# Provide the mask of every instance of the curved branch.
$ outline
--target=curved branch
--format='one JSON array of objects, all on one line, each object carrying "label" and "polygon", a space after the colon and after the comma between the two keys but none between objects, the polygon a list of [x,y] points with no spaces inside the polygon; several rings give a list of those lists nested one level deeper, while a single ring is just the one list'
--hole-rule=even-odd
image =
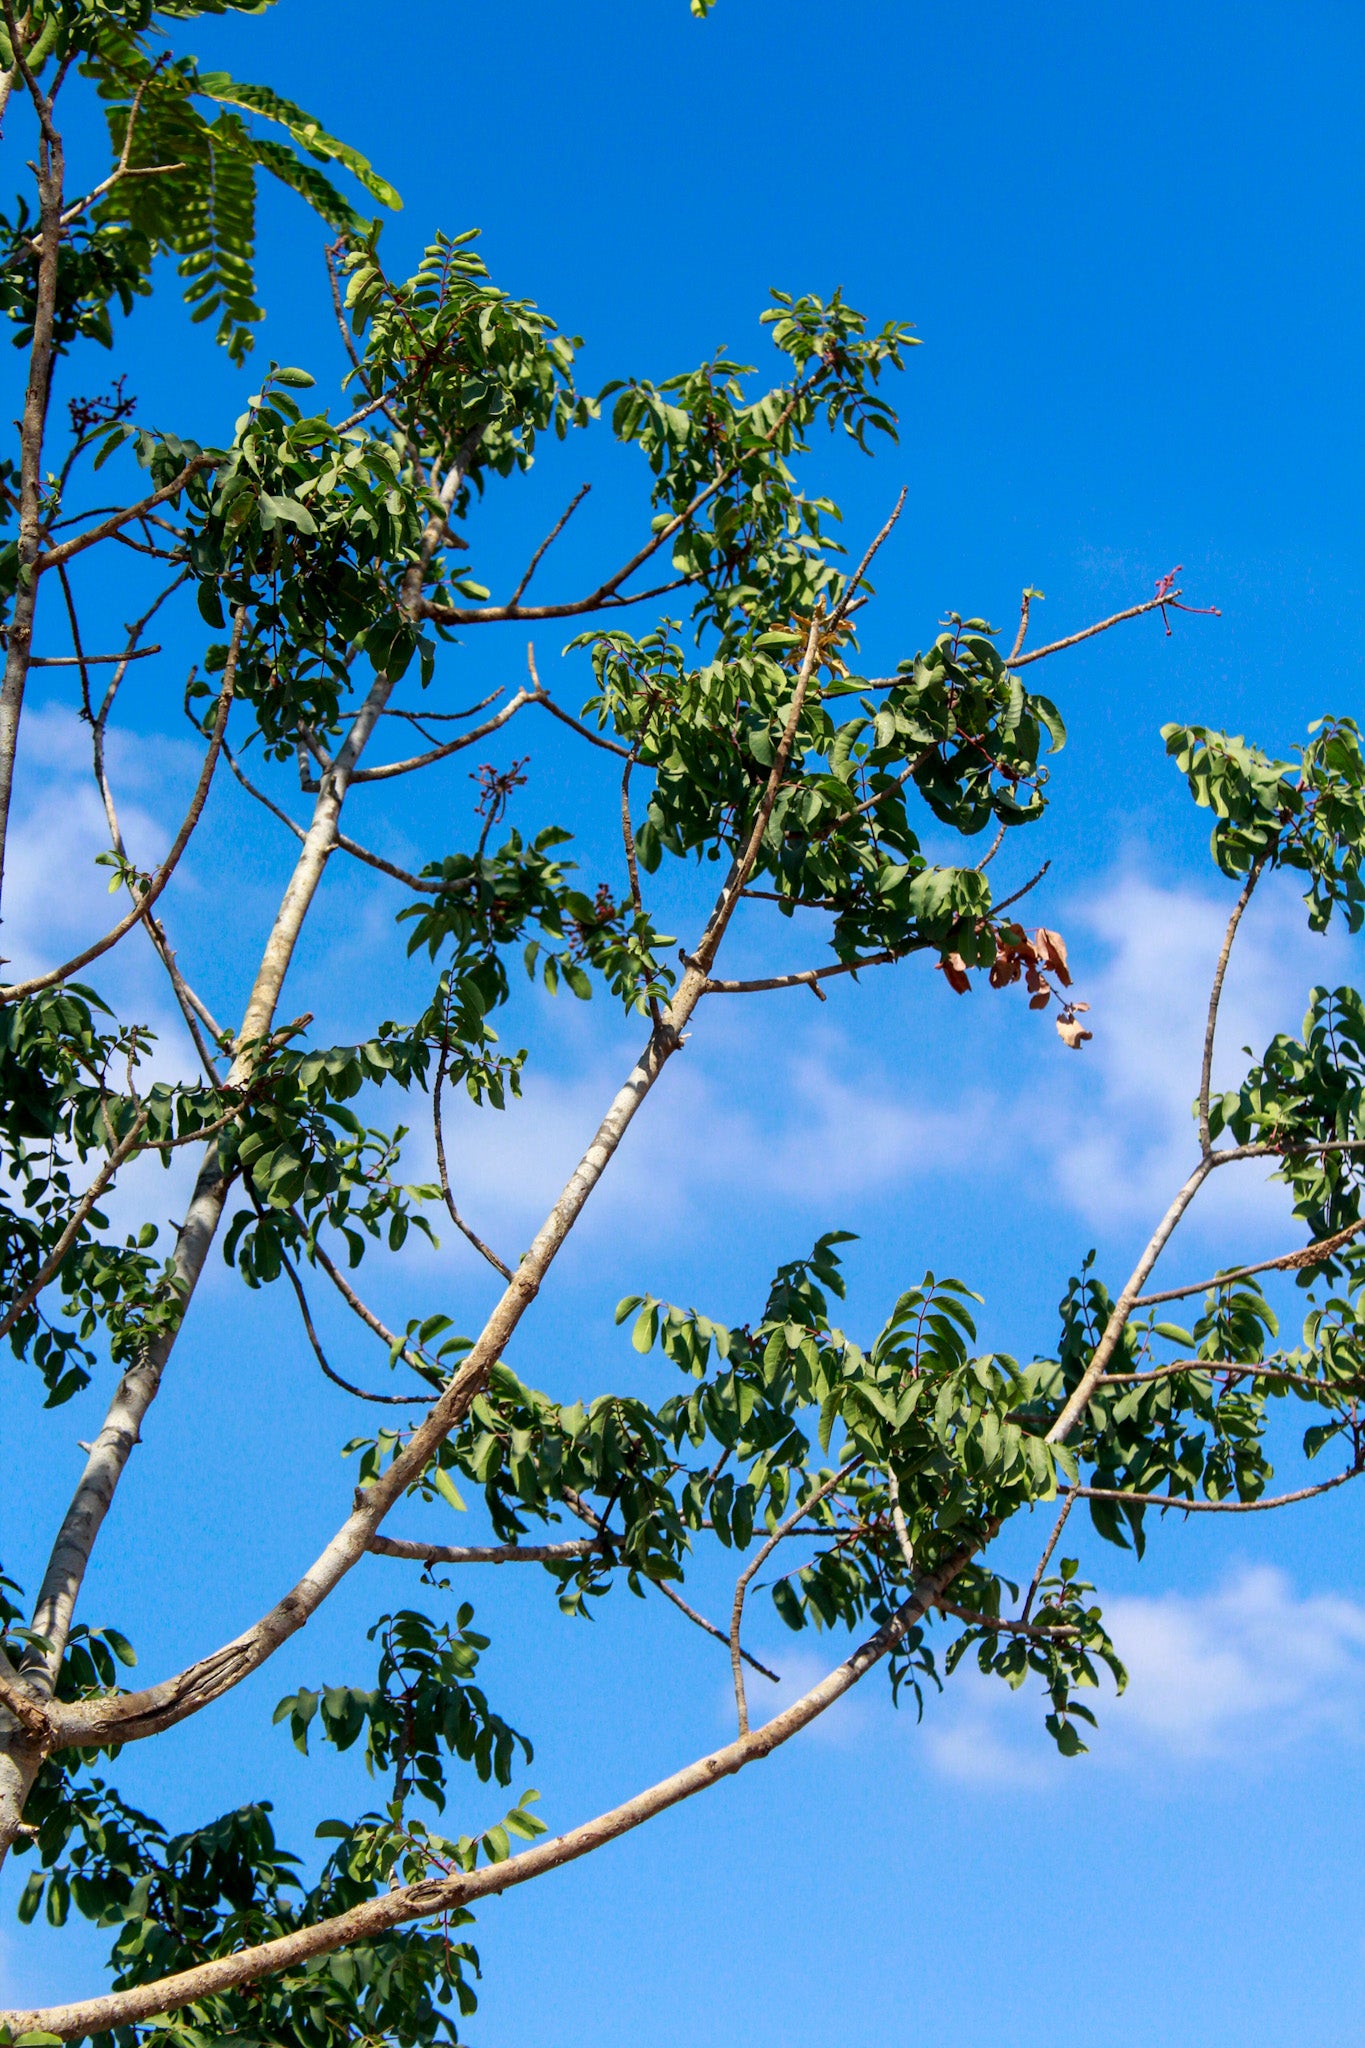
[{"label": "curved branch", "polygon": [[1114,1306],[1088,1367],[1045,1438],[1050,1443],[1065,1441],[1084,1412],[1120,1340],[1146,1278],[1214,1165],[1230,1161],[1231,1153],[1205,1154],[1173,1200]]},{"label": "curved branch", "polygon": [[551,697],[540,682],[536,669],[533,644],[528,644],[528,663],[533,683],[532,699],[555,718],[595,746],[625,759],[629,758],[630,750],[600,733],[596,733],[588,726],[562,709]]},{"label": "curved branch", "polygon": [[120,528],[140,518],[157,506],[174,498],[197,473],[216,466],[220,458],[216,453],[202,453],[191,460],[172,481],[133,506],[123,508],[86,532],[40,554],[33,566],[36,572],[41,573],[69,560],[104,539],[118,532]]},{"label": "curved branch", "polygon": [[737,1579],[732,1609],[729,1639],[739,1734],[742,1739],[748,1731],[749,1723],[739,1638],[747,1589],[754,1576],[779,1544],[809,1512],[841,1484],[865,1459],[860,1452],[807,1496],[800,1504],[773,1532]]},{"label": "curved branch", "polygon": [[[418,892],[436,894],[448,889],[450,884],[419,877],[365,848],[338,830],[335,843],[338,849]],[[297,838],[303,841],[307,832],[264,792],[250,781],[225,742],[224,754],[233,775],[246,792],[265,808]]]},{"label": "curved branch", "polygon": [[498,730],[510,720],[522,706],[533,700],[530,692],[522,689],[497,713],[481,725],[420,755],[398,762],[355,771],[350,779],[353,784],[373,782],[394,778],[432,764],[465,749]]},{"label": "curved branch", "polygon": [[16,2033],[41,2030],[65,2039],[128,2025],[249,1984],[323,1954],[375,1937],[409,1921],[430,1918],[483,1897],[492,1896],[577,1860],[772,1753],[824,1713],[897,1645],[929,1607],[935,1604],[995,1529],[990,1523],[979,1542],[964,1547],[916,1586],[895,1615],[799,1700],[764,1724],[582,1825],[497,1864],[388,1891],[340,1915],[145,1985],[57,2007],[0,2013],[0,2021]]},{"label": "curved branch", "polygon": [[[317,1240],[312,1238],[309,1255],[324,1271],[353,1312],[394,1354],[400,1354],[414,1370],[423,1371],[427,1363],[405,1343],[404,1338],[391,1331],[359,1296]],[[302,1221],[295,1211],[295,1221]]]},{"label": "curved branch", "polygon": [[1219,1501],[1187,1499],[1171,1495],[1089,1487],[1079,1487],[1071,1490],[1075,1497],[1175,1509],[1185,1512],[1247,1513],[1268,1511],[1307,1500],[1330,1491],[1359,1476],[1365,1466],[1357,1464],[1323,1482],[1274,1497],[1249,1501]]},{"label": "curved branch", "polygon": [[[585,598],[560,606],[523,607],[515,603],[469,609],[423,603],[424,614],[441,624],[468,624],[569,617],[641,601],[679,587],[691,580],[685,576],[657,589],[623,597],[619,587],[693,518],[697,511],[738,473],[747,458],[747,454],[720,472],[710,484],[694,496],[686,508],[668,521],[624,566]],[[788,422],[806,387],[799,384],[782,412],[761,438],[762,442],[770,444]],[[854,586],[848,586],[850,596]]]},{"label": "curved branch", "polygon": [[1328,1237],[1317,1241],[1297,1251],[1228,1271],[1201,1282],[1136,1297],[1132,1305],[1136,1308],[1157,1305],[1219,1288],[1266,1271],[1303,1269],[1323,1262],[1365,1229],[1365,1216]]},{"label": "curved branch", "polygon": [[1253,862],[1240,895],[1228,922],[1212,981],[1205,1031],[1198,1102],[1198,1116],[1201,1151],[1206,1155],[1212,1150],[1210,1130],[1210,1098],[1211,1072],[1218,1013],[1225,976],[1237,930],[1263,869],[1263,857]]},{"label": "curved branch", "polygon": [[56,969],[0,989],[0,1004],[12,1003],[61,982],[109,950],[144,917],[166,887],[198,823],[214,773],[233,696],[236,661],[245,619],[245,606],[238,609],[211,740],[189,810],[165,860],[150,881],[148,888],[137,896],[133,908],[99,940]]},{"label": "curved branch", "polygon": [[[563,1494],[566,1502],[579,1517],[595,1530],[596,1536],[587,1546],[588,1550],[604,1548],[617,1540],[606,1526],[606,1521],[573,1488],[564,1487]],[[665,1580],[651,1578],[648,1582],[667,1598],[688,1620],[725,1646],[730,1640],[726,1632],[697,1611]],[[780,1683],[779,1676],[742,1648],[739,1653],[742,1661],[774,1683]]]},{"label": "curved branch", "polygon": [[905,948],[892,949],[854,961],[805,970],[786,975],[748,980],[707,978],[706,993],[741,993],[769,991],[804,985],[818,990],[820,980],[848,973],[856,973],[865,968],[895,963],[925,949],[927,942],[918,942]]},{"label": "curved branch", "polygon": [[411,1406],[433,1404],[440,1397],[435,1394],[405,1396],[374,1393],[357,1387],[335,1371],[327,1360],[315,1328],[303,1286],[292,1261],[281,1249],[281,1263],[294,1291],[307,1337],[318,1364],[326,1377],[350,1395],[375,1404]]},{"label": "curved branch", "polygon": [[51,1253],[32,1280],[13,1301],[0,1318],[0,1339],[7,1336],[19,1318],[51,1282],[97,1202],[115,1177],[120,1167],[137,1148],[147,1121],[147,1111],[143,1109],[128,1132],[111,1153],[78,1204]]},{"label": "curved branch", "polygon": [[1178,590],[1171,590],[1122,611],[1075,633],[1030,652],[1012,655],[1006,666],[1012,670],[1048,657],[1107,631],[1119,624],[1174,603],[1182,595]]},{"label": "curved branch", "polygon": [[512,1271],[460,1215],[454,1201],[448,1171],[441,1113],[441,1095],[445,1078],[449,1047],[447,1024],[432,1090],[432,1106],[433,1126],[439,1181],[446,1207],[452,1221],[473,1248],[508,1282],[513,1278]]},{"label": "curved branch", "polygon": [[509,1543],[499,1545],[453,1546],[375,1536],[367,1547],[372,1554],[425,1564],[454,1564],[555,1563],[589,1555],[599,1549],[599,1538],[591,1537],[537,1545]]}]

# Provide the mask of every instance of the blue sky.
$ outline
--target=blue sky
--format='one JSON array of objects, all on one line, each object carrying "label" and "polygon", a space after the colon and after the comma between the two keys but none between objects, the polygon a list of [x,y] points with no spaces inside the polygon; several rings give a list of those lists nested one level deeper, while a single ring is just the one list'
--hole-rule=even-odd
[{"label": "blue sky", "polygon": [[[1188,1158],[1198,1013],[1229,898],[1157,734],[1166,718],[1203,719],[1286,749],[1322,711],[1359,711],[1362,13],[1348,5],[930,8],[914,1],[723,0],[704,26],[677,0],[485,9],[284,0],[263,21],[203,23],[187,45],[242,77],[268,79],[366,151],[406,198],[384,241],[397,268],[436,230],[480,226],[494,277],[585,337],[583,383],[681,369],[721,343],[761,364],[766,290],[844,289],[875,318],[909,317],[923,338],[896,390],[903,440],[873,465],[836,446],[818,461],[856,552],[908,484],[864,640],[875,668],[928,642],[949,607],[1011,624],[1024,583],[1044,589],[1038,630],[1050,639],[1144,597],[1178,561],[1190,599],[1222,617],[1140,621],[1048,666],[1071,733],[1048,816],[1009,874],[1051,858],[1038,913],[1066,932],[1097,1036],[1078,1058],[1010,996],[956,998],[915,966],[815,1005],[799,992],[711,1010],[632,1136],[511,1354],[525,1376],[563,1393],[663,1384],[611,1326],[617,1297],[647,1288],[739,1321],[760,1305],[767,1273],[826,1227],[851,1228],[849,1327],[867,1332],[928,1265],[979,1288],[985,1341],[1016,1354],[1050,1347],[1063,1285],[1090,1244],[1119,1279]],[[616,1848],[486,1909],[476,1931],[487,1975],[475,2042],[674,2046],[837,2033],[857,2045],[898,2029],[959,2048],[1101,2026],[1112,2043],[1357,2041],[1365,1971],[1358,1844],[1365,1815],[1365,1598],[1357,1502],[1346,1492],[1300,1513],[1157,1532],[1142,1570],[1088,1537],[1082,1550],[1135,1676],[1085,1760],[1051,1758],[1036,1698],[991,1696],[963,1674],[917,1727],[873,1678],[827,1728]],[[123,1627],[156,1677],[243,1626],[291,1580],[340,1518],[352,1480],[335,1449],[361,1425],[316,1374],[279,1299],[242,1299],[214,1267],[91,1573],[87,1617]],[[539,1573],[474,1578],[493,1701],[534,1737],[545,1818],[567,1825],[726,1737],[723,1654],[672,1616],[614,1595],[591,1627],[561,1622]],[[366,1795],[353,1769],[300,1760],[268,1714],[300,1682],[360,1678],[354,1631],[416,1588],[377,1559],[270,1668],[211,1713],[118,1764],[128,1795],[180,1826],[267,1792],[292,1839]],[[522,1108],[456,1123],[457,1176],[479,1223],[508,1252],[527,1241],[628,1061],[638,1033],[592,1008],[521,995],[505,1035],[536,1050]],[[255,368],[239,375],[189,326],[133,317],[130,382],[157,423],[221,439],[268,355],[335,377],[339,364],[314,224],[274,195],[262,207],[265,327]],[[100,831],[68,693],[35,693],[20,756],[21,837],[6,901],[6,951],[22,963],[101,927]],[[505,586],[581,480],[596,486],[543,578],[568,592],[626,553],[642,516],[639,471],[593,436],[547,451],[525,486],[490,495],[471,528],[483,580]],[[190,979],[231,1014],[290,853],[226,783],[167,910]],[[285,998],[339,1040],[415,1007],[389,892],[334,872]],[[135,851],[163,845],[194,770],[178,719],[178,679],[200,644],[187,616],[129,688],[115,761]],[[1233,976],[1220,1061],[1299,1018],[1311,982],[1357,974],[1355,942],[1309,942],[1291,892],[1266,893]],[[28,1463],[29,1388],[9,1373],[2,1397],[13,1481],[0,1497],[0,1557],[32,1585],[99,1397],[42,1418],[41,1455]],[[361,836],[407,860],[460,844],[469,787],[461,761],[427,787],[366,796]],[[554,731],[538,731],[528,806],[582,830],[585,868],[610,851],[610,789]],[[7,2004],[93,1989],[99,1948],[81,1929],[21,1936],[5,1904],[0,1981]],[[1184,1276],[1293,1243],[1273,1190],[1233,1192],[1173,1257]],[[492,1298],[473,1259],[449,1245],[374,1284],[392,1317],[440,1305],[469,1329]],[[453,652],[439,685],[461,704],[520,674],[521,632]],[[182,1055],[149,961],[130,954],[105,983]],[[792,1685],[838,1649],[765,1621],[758,1640]],[[735,958],[798,967],[796,930],[741,930]],[[581,684],[550,629],[536,636],[542,671],[566,700]],[[178,1215],[180,1171],[139,1185],[139,1212]],[[376,1364],[320,1303],[343,1370]],[[92,616],[124,617],[125,591],[91,579]],[[452,1538],[451,1520],[404,1510],[391,1526]],[[461,1826],[486,1820],[493,1801],[473,1785]],[[685,887],[670,908],[686,934],[698,907]],[[725,1581],[701,1575],[698,1604],[719,1607]]]}]

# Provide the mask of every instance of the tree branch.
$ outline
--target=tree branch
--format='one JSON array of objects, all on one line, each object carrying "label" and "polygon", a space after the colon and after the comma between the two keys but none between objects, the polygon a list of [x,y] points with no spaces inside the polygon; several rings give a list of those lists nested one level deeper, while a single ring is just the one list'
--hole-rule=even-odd
[{"label": "tree branch", "polygon": [[864,957],[852,962],[845,962],[773,977],[745,980],[708,978],[705,993],[741,993],[771,991],[798,986],[817,988],[821,980],[848,973],[856,973],[865,968],[896,963],[926,948],[926,942],[918,941],[911,945]]},{"label": "tree branch", "polygon": [[579,505],[591,490],[591,483],[584,483],[548,535],[537,548],[522,578],[508,602],[510,607],[516,607],[532,579],[536,570],[544,556],[563,530]]},{"label": "tree branch", "polygon": [[1080,1419],[1119,1342],[1143,1284],[1183,1216],[1215,1164],[1227,1161],[1231,1154],[1205,1154],[1172,1201],[1113,1308],[1089,1365],[1045,1438],[1048,1443],[1064,1442]]},{"label": "tree branch", "polygon": [[217,453],[201,453],[188,463],[173,480],[133,506],[123,508],[86,532],[39,554],[34,565],[37,572],[42,573],[70,560],[90,547],[118,532],[124,526],[144,516],[147,512],[177,496],[194,476],[204,470],[215,467],[220,459]]},{"label": "tree branch", "polygon": [[630,750],[600,733],[596,732],[560,707],[543,687],[537,673],[533,643],[528,643],[528,665],[533,682],[532,699],[554,717],[595,746],[625,759],[629,757]]},{"label": "tree branch", "polygon": [[1067,1495],[1033,1575],[1021,1612],[1021,1620],[1026,1623],[1044,1574],[1054,1552],[1074,1503],[1074,1495]]},{"label": "tree branch", "polygon": [[513,1272],[462,1218],[454,1202],[447,1166],[441,1114],[441,1097],[449,1051],[448,1021],[443,1036],[432,1093],[433,1128],[440,1186],[447,1210],[453,1223],[475,1250],[509,1283]]},{"label": "tree branch", "polygon": [[55,1246],[33,1279],[13,1300],[0,1318],[0,1340],[8,1335],[20,1317],[54,1278],[82,1228],[102,1195],[112,1182],[121,1166],[138,1147],[147,1122],[147,1112],[144,1108],[139,1114],[127,1134],[115,1147],[79,1202]]},{"label": "tree branch", "polygon": [[18,576],[7,636],[4,680],[0,690],[0,876],[2,880],[17,746],[36,613],[44,504],[43,453],[56,344],[55,333],[64,185],[64,155],[61,139],[52,125],[51,108],[28,67],[18,41],[11,8],[6,0],[14,60],[33,100],[42,132],[38,170],[39,224],[44,246],[38,260],[27,382],[20,424],[20,477],[18,535]]},{"label": "tree branch", "polygon": [[[307,1337],[317,1362],[326,1377],[350,1395],[375,1404],[411,1407],[415,1405],[431,1405],[439,1397],[434,1394],[421,1395],[414,1393],[407,1396],[374,1393],[355,1386],[332,1368],[326,1357],[314,1325],[301,1279],[289,1257],[281,1250],[281,1263],[294,1291]],[[250,1191],[260,1214],[260,1206],[253,1187]]]},{"label": "tree branch", "polygon": [[389,1891],[345,1913],[150,1983],[59,2006],[0,2014],[14,2033],[40,2029],[64,2039],[125,2026],[252,1983],[318,1956],[367,1940],[414,1919],[427,1919],[533,1879],[584,1856],[770,1754],[818,1718],[896,1646],[930,1606],[935,1604],[994,1530],[990,1523],[981,1540],[966,1546],[916,1586],[895,1615],[799,1700],[764,1724],[566,1834],[538,1844],[498,1864]]},{"label": "tree branch", "polygon": [[511,1543],[498,1545],[452,1546],[375,1536],[367,1546],[371,1553],[390,1558],[419,1562],[425,1565],[454,1564],[557,1563],[589,1555],[599,1548],[599,1538],[583,1538],[538,1545]]},{"label": "tree branch", "polygon": [[[123,1373],[54,1542],[35,1608],[33,1628],[51,1647],[25,1658],[24,1672],[48,1696],[54,1688],[77,1599],[95,1543],[147,1411],[153,1401],[223,1212],[230,1181],[215,1142],[207,1147],[184,1222],[178,1232],[169,1286],[178,1301],[179,1315]],[[267,939],[237,1037],[237,1051],[224,1086],[229,1090],[248,1086],[266,1044],[280,992],[301,927],[331,853],[350,774],[393,684],[379,673],[357,713],[315,805],[314,817]]]},{"label": "tree branch", "polygon": [[1198,1114],[1201,1151],[1206,1155],[1212,1150],[1210,1131],[1210,1098],[1211,1072],[1218,1013],[1226,971],[1237,930],[1263,869],[1263,856],[1252,863],[1244,886],[1228,922],[1212,981],[1205,1032],[1198,1103]]},{"label": "tree branch", "polygon": [[29,670],[117,664],[122,666],[132,661],[151,657],[163,652],[160,644],[116,654],[90,654],[59,657],[32,657],[29,662]]},{"label": "tree branch", "polygon": [[[85,1747],[99,1741],[143,1739],[188,1717],[236,1685],[301,1628],[364,1553],[392,1504],[427,1468],[442,1442],[468,1412],[641,1105],[683,1039],[683,1028],[703,994],[706,978],[755,858],[791,751],[820,642],[821,620],[812,619],[786,726],[745,852],[722,884],[696,952],[666,1011],[604,1117],[591,1144],[501,1295],[479,1337],[427,1417],[371,1486],[357,1500],[351,1513],[302,1580],[265,1615],[237,1638],[159,1685],[120,1697],[79,1703],[62,1709],[67,1742]],[[272,1004],[306,903],[301,862],[281,910],[278,936],[268,948],[238,1044],[252,1044]],[[336,813],[355,758],[388,692],[387,679],[380,677],[337,760],[334,809],[308,836],[318,844],[317,874],[334,840]],[[203,1188],[204,1203],[213,1205],[196,1237],[196,1274],[222,1207],[221,1175],[215,1189]],[[889,520],[856,573],[860,576],[891,524]],[[246,1056],[240,1051],[229,1084]],[[837,606],[825,634],[839,621]]]},{"label": "tree branch", "polygon": [[1136,1297],[1133,1308],[1154,1306],[1219,1288],[1266,1271],[1302,1269],[1323,1262],[1365,1229],[1364,1217],[1328,1237],[1311,1243],[1305,1248],[1267,1260],[1237,1268],[1196,1283]]},{"label": "tree branch", "polygon": [[748,1733],[749,1723],[739,1640],[747,1589],[754,1576],[778,1545],[807,1514],[841,1484],[865,1460],[860,1452],[803,1499],[800,1505],[773,1532],[737,1579],[732,1609],[729,1640],[739,1736],[743,1738]]},{"label": "tree branch", "polygon": [[[424,614],[441,624],[469,624],[561,618],[638,602],[682,586],[691,579],[683,577],[658,589],[621,597],[619,587],[693,518],[698,510],[737,474],[747,457],[742,457],[722,471],[684,509],[667,522],[624,566],[585,598],[559,606],[525,607],[515,604],[467,609],[423,603]],[[761,439],[770,444],[791,416],[805,388],[798,385],[785,408]],[[854,584],[847,586],[851,597]]]},{"label": "tree branch", "polygon": [[527,703],[532,701],[532,692],[521,690],[491,718],[479,726],[422,754],[399,762],[383,764],[377,767],[357,770],[351,779],[355,783],[370,783],[394,778],[435,763],[465,749],[504,726]]},{"label": "tree branch", "polygon": [[1357,1464],[1323,1482],[1270,1498],[1247,1501],[1219,1501],[1188,1499],[1171,1495],[1089,1487],[1072,1488],[1075,1497],[1175,1509],[1185,1512],[1238,1513],[1264,1512],[1304,1501],[1325,1493],[1359,1476],[1364,1466]]},{"label": "tree branch", "polygon": [[1080,1632],[1078,1627],[1069,1624],[1047,1625],[1032,1624],[1026,1619],[1014,1619],[991,1617],[940,1598],[934,1604],[938,1611],[988,1631],[1018,1635],[1031,1640],[1066,1639],[1078,1636]]},{"label": "tree branch", "polygon": [[1073,634],[1027,653],[1012,655],[1006,666],[1015,669],[1046,658],[1107,631],[1117,625],[1168,605],[1179,599],[1181,592],[1176,588],[1124,610]]}]

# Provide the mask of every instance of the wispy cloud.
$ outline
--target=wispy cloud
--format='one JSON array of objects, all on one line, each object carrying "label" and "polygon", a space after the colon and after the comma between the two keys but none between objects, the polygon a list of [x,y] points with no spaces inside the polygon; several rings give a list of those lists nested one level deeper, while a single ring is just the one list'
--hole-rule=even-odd
[{"label": "wispy cloud", "polygon": [[[1122,1597],[1106,1603],[1106,1622],[1130,1674],[1127,1692],[1116,1700],[1107,1682],[1099,1704],[1100,1730],[1092,1739],[1093,1761],[1102,1768],[1129,1772],[1215,1765],[1230,1771],[1253,1768],[1325,1738],[1357,1746],[1365,1736],[1365,1605],[1336,1594],[1299,1594],[1285,1573],[1259,1565],[1236,1573],[1210,1593]],[[1056,1772],[1076,1768],[1054,1759],[1041,1725],[1040,1701],[1026,1688],[1022,1697],[964,1667],[926,1726],[926,1749],[934,1770],[961,1783],[1035,1785],[1052,1782]]]},{"label": "wispy cloud", "polygon": [[[108,894],[109,872],[95,861],[110,846],[109,826],[90,771],[90,734],[70,712],[41,707],[25,714],[16,812],[7,845],[3,927],[7,977],[16,978],[52,967],[113,925],[126,907],[126,896]],[[195,1074],[195,1055],[160,968],[143,934],[135,931],[91,972],[120,1012],[143,1023],[155,1038],[138,1070],[139,1085]],[[115,733],[110,740],[111,773],[120,790],[120,822],[131,854],[148,863],[168,844],[178,819],[168,822],[179,789],[195,772],[193,748],[171,739],[141,741]],[[182,1213],[195,1170],[192,1147],[175,1153],[169,1175],[157,1160],[143,1157],[121,1173],[117,1187],[101,1205],[115,1234],[151,1216]]]},{"label": "wispy cloud", "polygon": [[[1017,1176],[1023,1165],[1049,1201],[1095,1225],[1125,1226],[1158,1215],[1194,1160],[1191,1103],[1197,1088],[1208,990],[1231,900],[1201,888],[1156,882],[1122,870],[1103,891],[1075,905],[1064,922],[1072,933],[1088,934],[1102,963],[1085,977],[1096,1037],[1079,1056],[1061,1052],[1049,1031],[1021,1049],[1030,1085],[1001,1091],[990,1068],[941,1036],[918,1046],[913,1094],[891,1059],[860,1045],[856,1061],[837,1029],[769,1010],[743,1049],[708,1042],[707,1059],[675,1066],[631,1132],[596,1203],[671,1227],[690,1205],[743,1191],[768,1205],[826,1202],[856,1189],[911,1190],[933,1177]],[[543,1212],[586,1144],[620,1074],[602,1064],[566,1076],[528,1075],[526,1100],[503,1116],[467,1115],[459,1125],[462,1173],[474,1199],[522,1228]],[[1278,1029],[1298,1029],[1308,988],[1346,971],[1347,945],[1338,935],[1315,940],[1291,891],[1271,885],[1244,925],[1223,996],[1214,1086],[1235,1087],[1245,1069],[1244,1044],[1260,1050]],[[1210,1222],[1282,1228],[1288,1201],[1259,1168],[1222,1176],[1201,1204]]]},{"label": "wispy cloud", "polygon": [[[1107,948],[1108,958],[1090,987],[1097,1035],[1084,1052],[1097,1084],[1083,1095],[1073,1086],[1043,1127],[1058,1190],[1088,1221],[1109,1222],[1148,1214],[1163,1204],[1193,1162],[1191,1105],[1197,1090],[1210,983],[1231,908],[1232,892],[1154,882],[1134,872],[1120,872],[1103,892],[1075,906],[1071,920]],[[1307,930],[1303,906],[1289,885],[1264,885],[1237,937],[1221,1005],[1213,1071],[1214,1090],[1236,1087],[1247,1068],[1245,1045],[1259,1054],[1277,1030],[1298,1030],[1312,984],[1339,979],[1347,971],[1348,945],[1339,931],[1317,938]],[[1284,1199],[1266,1193],[1264,1176],[1255,1170],[1239,1178],[1225,1174],[1202,1206],[1225,1220],[1232,1211],[1268,1217],[1285,1212]]]}]

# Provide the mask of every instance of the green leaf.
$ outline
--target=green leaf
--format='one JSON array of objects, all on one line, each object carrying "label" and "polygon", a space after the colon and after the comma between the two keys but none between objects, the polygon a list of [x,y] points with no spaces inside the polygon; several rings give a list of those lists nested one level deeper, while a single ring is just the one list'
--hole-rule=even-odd
[{"label": "green leaf", "polygon": [[429,1475],[433,1487],[452,1508],[459,1512],[465,1512],[465,1505],[448,1472],[438,1465],[431,1467]]}]

